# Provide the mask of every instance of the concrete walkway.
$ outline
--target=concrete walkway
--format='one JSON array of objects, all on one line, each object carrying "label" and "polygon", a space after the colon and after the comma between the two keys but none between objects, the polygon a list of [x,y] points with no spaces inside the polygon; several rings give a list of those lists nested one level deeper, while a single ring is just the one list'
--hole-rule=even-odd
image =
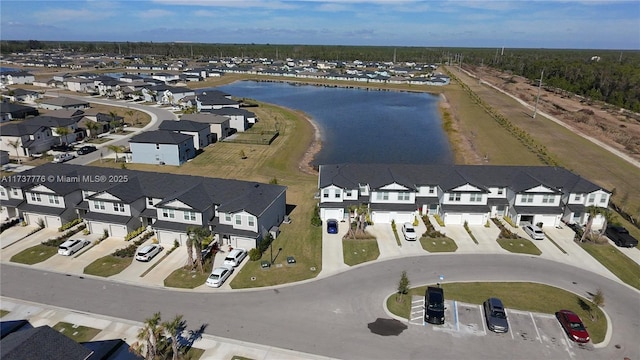
[{"label": "concrete walkway", "polygon": [[[28,320],[32,327],[48,325],[53,326],[60,322],[65,322],[77,325],[89,327],[101,330],[91,341],[100,341],[118,339],[123,339],[129,346],[137,340],[137,334],[143,324],[124,319],[114,318],[39,304],[1,297],[1,308],[10,312],[2,317],[2,321]],[[201,360],[209,360],[230,359],[234,356],[241,356],[252,359],[277,360],[302,359],[317,360],[332,359],[326,357],[279,348],[230,339],[204,334],[201,339],[195,342],[193,347],[204,350]],[[198,324],[187,324],[188,329],[194,328]]]}]

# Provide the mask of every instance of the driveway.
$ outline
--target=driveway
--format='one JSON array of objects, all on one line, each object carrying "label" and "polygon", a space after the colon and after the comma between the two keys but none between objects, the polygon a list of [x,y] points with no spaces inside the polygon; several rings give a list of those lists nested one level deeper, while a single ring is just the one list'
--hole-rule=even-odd
[{"label": "driveway", "polygon": [[[15,242],[2,250],[0,254],[0,259],[8,262],[12,256],[26,249],[34,246],[39,244],[44,241],[54,238],[63,234],[56,230],[52,229],[45,228],[19,241]],[[4,233],[2,235],[4,238]]]},{"label": "driveway", "polygon": [[348,229],[348,224],[345,222],[339,222],[338,230],[338,234],[327,234],[326,227],[323,223],[322,232],[322,237],[323,241],[322,250],[322,269],[318,276],[318,277],[329,276],[349,268],[349,266],[344,263],[344,258],[342,240]]},{"label": "driveway", "polygon": [[489,221],[490,227],[485,227],[484,225],[468,226],[471,232],[478,242],[476,252],[487,253],[496,253],[507,252],[496,241],[500,233],[500,229],[491,221]]},{"label": "driveway", "polygon": [[10,228],[5,230],[0,236],[0,248],[4,249],[5,248],[21,240],[27,236],[31,232],[39,228],[36,226],[22,226],[18,224]]},{"label": "driveway", "polygon": [[[126,242],[121,238],[112,238],[111,237],[103,240],[95,246],[93,241],[88,249],[84,249],[80,252],[71,256],[66,256],[56,255],[40,263],[34,265],[34,267],[53,270],[61,272],[80,275],[84,273],[85,267],[98,259],[113,253],[116,250],[125,247],[130,244]],[[101,235],[97,234],[91,234],[83,237],[90,240],[94,240]],[[84,236],[73,236],[79,238]]]}]

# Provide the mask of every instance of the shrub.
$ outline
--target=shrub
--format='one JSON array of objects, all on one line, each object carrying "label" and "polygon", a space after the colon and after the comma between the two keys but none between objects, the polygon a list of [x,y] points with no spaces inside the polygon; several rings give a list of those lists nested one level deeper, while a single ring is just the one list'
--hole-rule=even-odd
[{"label": "shrub", "polygon": [[116,257],[123,258],[134,257],[136,252],[137,246],[136,244],[130,244],[130,245],[124,248],[116,250],[111,254]]},{"label": "shrub", "polygon": [[500,234],[499,234],[498,238],[512,239],[516,239],[520,237],[516,234],[507,229],[498,219],[494,218],[490,219],[493,221],[500,230]]},{"label": "shrub", "polygon": [[392,220],[391,225],[393,231],[396,232],[397,232],[397,228],[396,225],[395,220]]},{"label": "shrub", "polygon": [[46,246],[57,247],[73,235],[85,229],[86,225],[82,223],[78,228],[74,230],[70,230],[55,238],[45,241],[41,242],[41,244]]},{"label": "shrub", "polygon": [[257,261],[261,259],[262,253],[256,248],[251,248],[249,252],[249,257],[251,261]]},{"label": "shrub", "polygon": [[73,220],[72,221],[62,225],[62,226],[57,229],[59,230],[57,231],[62,232],[74,226],[82,221],[82,219],[81,218],[77,218]]},{"label": "shrub", "polygon": [[420,224],[419,223],[418,217],[414,217],[413,226],[416,227]]},{"label": "shrub", "polygon": [[322,222],[319,213],[319,209],[318,205],[316,205],[314,211],[314,213],[311,219],[311,225],[314,226],[318,227],[322,225]]},{"label": "shrub", "polygon": [[442,219],[439,214],[435,214],[433,215],[435,220],[437,221],[439,225],[444,227],[445,225]]},{"label": "shrub", "polygon": [[128,241],[143,233],[145,231],[145,227],[143,226],[142,226],[137,229],[127,234],[124,239],[126,241]]}]

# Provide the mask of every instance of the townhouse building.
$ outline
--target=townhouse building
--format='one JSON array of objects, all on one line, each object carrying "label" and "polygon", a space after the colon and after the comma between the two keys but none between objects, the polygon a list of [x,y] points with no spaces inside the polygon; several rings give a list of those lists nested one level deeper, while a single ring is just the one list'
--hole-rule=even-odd
[{"label": "townhouse building", "polygon": [[4,178],[0,186],[0,197],[3,215],[10,217],[20,217],[29,224],[56,228],[79,217],[85,221],[90,232],[100,234],[107,232],[109,236],[123,238],[130,232],[142,226],[152,229],[160,243],[171,247],[175,239],[183,245],[188,238],[187,230],[189,226],[203,227],[211,231],[220,244],[250,249],[257,246],[261,240],[272,228],[281,225],[286,213],[286,187],[245,181],[138,171],[123,169],[113,169],[67,164],[45,164],[22,173],[18,176]]},{"label": "townhouse building", "polygon": [[[390,164],[341,164],[337,165],[320,165],[319,170],[319,207],[322,220],[332,219],[346,220],[352,207],[365,206],[373,223],[410,222],[422,214],[438,214],[446,224],[484,225],[490,218],[509,216],[517,225],[526,222],[548,226],[560,226],[562,222],[585,225],[589,218],[587,207],[592,206],[606,208],[610,200],[611,192],[592,182],[561,167],[529,166],[426,165]],[[603,225],[604,219],[599,215],[594,218],[594,230]]]}]

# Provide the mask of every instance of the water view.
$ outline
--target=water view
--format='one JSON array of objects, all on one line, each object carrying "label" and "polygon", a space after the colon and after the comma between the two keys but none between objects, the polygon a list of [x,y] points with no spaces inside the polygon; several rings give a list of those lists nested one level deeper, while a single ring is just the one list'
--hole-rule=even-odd
[{"label": "water view", "polygon": [[322,149],[316,156],[312,164],[349,163],[386,163],[431,164],[453,163],[453,158],[447,137],[442,128],[437,105],[438,97],[430,94],[327,87],[270,82],[242,81],[216,88],[237,97],[246,97],[303,111],[311,116],[320,129],[322,138]]}]

